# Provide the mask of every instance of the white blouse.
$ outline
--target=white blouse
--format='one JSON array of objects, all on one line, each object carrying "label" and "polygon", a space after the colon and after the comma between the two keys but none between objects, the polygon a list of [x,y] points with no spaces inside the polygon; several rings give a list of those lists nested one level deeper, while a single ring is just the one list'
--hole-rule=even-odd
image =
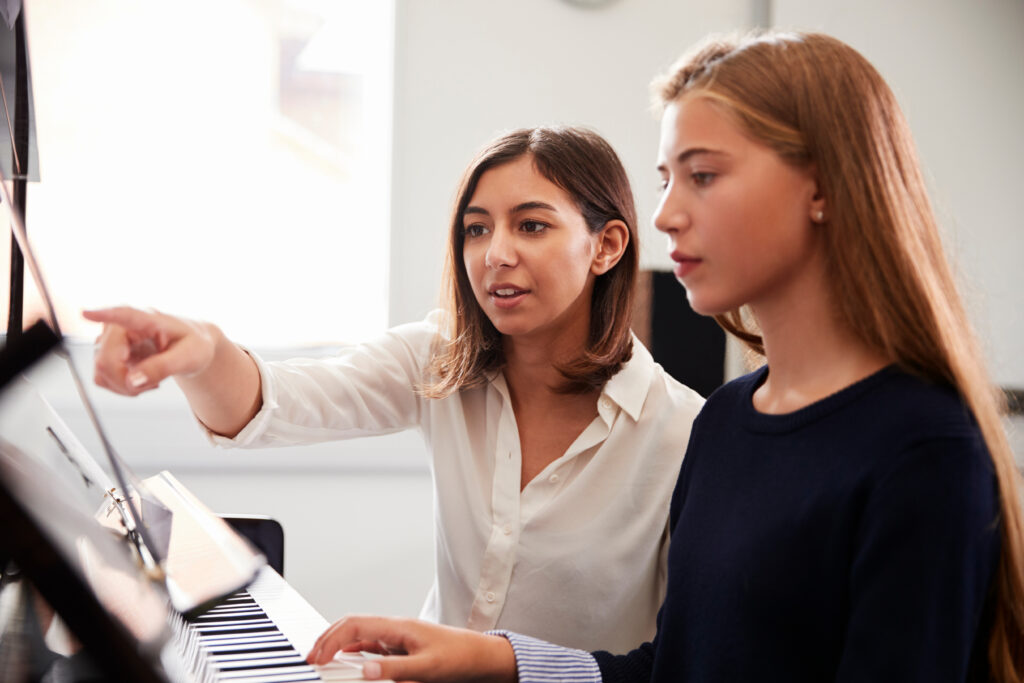
[{"label": "white blouse", "polygon": [[413,389],[427,380],[431,346],[441,317],[435,312],[422,322],[398,326],[372,342],[350,346],[331,358],[265,362],[254,356],[261,375],[263,407],[234,440],[210,435],[220,445],[249,447],[300,444],[373,435],[414,428],[422,431],[430,450],[435,502],[435,580],[421,613],[421,618],[476,630],[509,629],[572,648],[625,652],[654,636],[657,612],[664,597],[669,504],[693,420],[703,404],[703,398],[667,375],[635,337],[632,358],[605,384],[598,401],[598,415],[563,454],[520,490],[521,452],[516,420],[503,374],[495,373],[488,384],[440,399],[425,399]]}]

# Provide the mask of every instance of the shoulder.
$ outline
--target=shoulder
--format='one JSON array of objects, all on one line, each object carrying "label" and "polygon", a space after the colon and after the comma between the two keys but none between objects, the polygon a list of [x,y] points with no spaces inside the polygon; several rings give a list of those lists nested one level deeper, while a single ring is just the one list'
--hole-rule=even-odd
[{"label": "shoulder", "polygon": [[959,436],[977,433],[978,429],[968,407],[953,387],[934,383],[895,367],[885,369],[883,380],[871,392],[870,399],[875,411],[894,415],[890,421],[898,421],[908,428],[919,430],[923,434]]},{"label": "shoulder", "polygon": [[910,528],[930,530],[926,539],[929,544],[941,536],[945,543],[998,544],[997,526],[999,503],[998,482],[990,455],[980,429],[956,391],[894,369],[889,378],[864,398],[870,402],[876,426],[861,419],[859,427],[870,435],[863,444],[870,453],[863,454],[870,466],[865,471],[866,494],[862,532],[868,536],[882,533],[881,529],[902,529],[904,542],[914,533]]},{"label": "shoulder", "polygon": [[844,454],[851,467],[862,474],[864,483],[878,496],[910,501],[920,504],[930,500],[932,506],[978,506],[987,513],[994,491],[994,470],[982,433],[970,411],[955,389],[908,372],[893,365],[825,400],[816,424],[810,427],[816,435],[828,434],[832,441],[829,449]]},{"label": "shoulder", "polygon": [[892,368],[888,378],[871,396],[872,407],[887,438],[899,449],[899,457],[894,459],[893,469],[908,468],[934,469],[947,460],[945,468],[958,471],[963,475],[989,480],[992,466],[982,433],[967,405],[953,388],[933,383],[908,373]]},{"label": "shoulder", "polygon": [[851,395],[848,401],[840,401],[840,407],[845,406],[837,420],[846,426],[848,431],[862,433],[892,453],[908,453],[924,450],[933,453],[938,449],[948,448],[955,452],[972,454],[975,459],[982,458],[987,461],[987,451],[979,428],[970,410],[954,388],[928,380],[895,366],[891,366],[847,390]]}]

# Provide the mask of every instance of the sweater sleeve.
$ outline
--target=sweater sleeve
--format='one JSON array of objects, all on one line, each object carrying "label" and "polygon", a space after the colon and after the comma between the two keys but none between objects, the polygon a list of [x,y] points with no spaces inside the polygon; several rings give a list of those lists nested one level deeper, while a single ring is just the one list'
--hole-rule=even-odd
[{"label": "sweater sleeve", "polygon": [[852,561],[849,586],[849,619],[836,681],[965,681],[971,662],[972,649],[978,634],[988,585],[999,555],[998,492],[987,452],[979,436],[936,438],[918,443],[898,454],[868,496]]},{"label": "sweater sleeve", "polygon": [[627,654],[621,655],[616,655],[603,651],[594,652],[593,655],[600,669],[602,681],[606,683],[638,683],[650,681],[652,676],[655,648],[652,642],[646,642]]}]

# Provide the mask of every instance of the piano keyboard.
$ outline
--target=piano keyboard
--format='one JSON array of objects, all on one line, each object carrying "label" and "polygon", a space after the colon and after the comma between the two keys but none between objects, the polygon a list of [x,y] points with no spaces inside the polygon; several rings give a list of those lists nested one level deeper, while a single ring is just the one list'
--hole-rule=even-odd
[{"label": "piano keyboard", "polygon": [[265,567],[248,589],[235,594],[201,615],[187,621],[178,617],[173,625],[179,650],[194,680],[206,683],[223,681],[231,683],[279,683],[307,681],[361,680],[361,666],[339,660],[323,668],[306,664],[304,657],[329,623],[271,568]]}]

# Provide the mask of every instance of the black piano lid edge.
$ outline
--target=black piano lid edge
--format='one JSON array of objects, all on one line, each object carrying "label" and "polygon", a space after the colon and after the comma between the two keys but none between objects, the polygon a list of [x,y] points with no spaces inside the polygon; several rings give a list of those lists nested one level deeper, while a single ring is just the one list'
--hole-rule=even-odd
[{"label": "black piano lid edge", "polygon": [[61,337],[57,334],[41,319],[28,329],[16,335],[7,335],[4,344],[0,349],[0,388],[4,387],[9,382],[26,370],[61,343]]}]

